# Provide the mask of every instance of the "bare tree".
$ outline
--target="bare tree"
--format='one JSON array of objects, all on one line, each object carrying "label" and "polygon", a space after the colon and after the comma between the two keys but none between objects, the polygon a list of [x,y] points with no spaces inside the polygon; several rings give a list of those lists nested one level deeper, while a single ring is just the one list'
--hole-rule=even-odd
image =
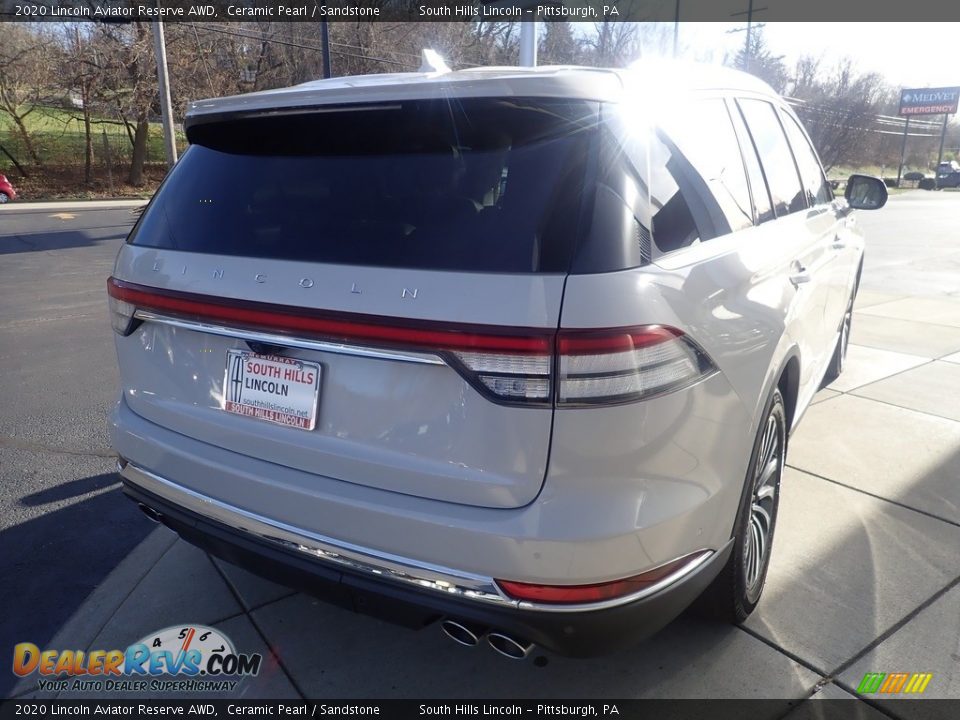
[{"label": "bare tree", "polygon": [[135,22],[127,24],[98,25],[108,57],[103,67],[102,79],[116,105],[117,111],[126,128],[132,144],[131,160],[127,180],[130,185],[139,186],[144,184],[144,166],[147,157],[150,119],[158,104],[156,69],[148,23]]},{"label": "bare tree", "polygon": [[762,30],[756,28],[751,32],[749,44],[740,49],[728,63],[735,68],[752,74],[768,83],[777,93],[783,93],[789,81],[789,73],[782,55],[774,55],[767,46]]},{"label": "bare tree", "polygon": [[594,24],[594,35],[586,41],[586,45],[589,50],[587,54],[587,63],[599,67],[621,67],[636,59],[640,54],[640,48],[638,43],[639,29],[638,24],[633,22],[622,22],[614,20],[605,20]]},{"label": "bare tree", "polygon": [[32,162],[39,166],[42,162],[32,135],[26,124],[27,118],[43,105],[45,97],[55,89],[52,63],[54,43],[51,34],[30,24],[0,23],[0,111],[10,117],[22,142]]},{"label": "bare tree", "polygon": [[583,60],[583,44],[581,39],[575,36],[572,23],[568,21],[544,23],[545,30],[540,41],[538,51],[539,61],[543,64],[555,64],[559,65],[574,64],[580,64]]},{"label": "bare tree", "polygon": [[62,75],[68,88],[79,96],[80,109],[84,130],[84,183],[89,187],[92,182],[93,149],[92,126],[92,112],[100,82],[101,67],[97,61],[90,30],[90,26],[79,23],[70,23],[65,29]]},{"label": "bare tree", "polygon": [[878,73],[858,74],[850,57],[843,60],[829,72],[822,72],[818,62],[805,58],[798,63],[793,95],[803,103],[796,106],[827,170],[841,163],[865,164],[878,161],[883,155],[897,155],[896,142],[884,141],[885,136],[876,126],[878,115],[890,106],[892,92]]}]

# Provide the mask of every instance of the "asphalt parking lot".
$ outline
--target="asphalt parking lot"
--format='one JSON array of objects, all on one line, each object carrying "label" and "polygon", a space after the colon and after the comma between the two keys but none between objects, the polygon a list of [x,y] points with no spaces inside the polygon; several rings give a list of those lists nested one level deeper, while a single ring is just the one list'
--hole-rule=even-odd
[{"label": "asphalt parking lot", "polygon": [[[42,647],[79,649],[123,647],[159,628],[190,622],[216,626],[244,651],[265,654],[265,669],[237,689],[244,698],[330,697],[773,698],[784,702],[770,717],[814,717],[819,698],[846,698],[866,718],[892,712],[853,699],[865,672],[931,672],[933,676],[924,697],[960,698],[960,201],[960,193],[911,191],[892,197],[886,209],[859,217],[868,234],[867,262],[856,309],[848,366],[840,380],[820,393],[791,442],[771,571],[763,602],[744,627],[721,626],[686,616],[633,650],[586,662],[542,655],[546,661],[510,662],[484,646],[468,650],[452,643],[435,627],[417,633],[327,606],[212,559],[149,522],[121,495],[104,423],[118,382],[104,286],[118,246],[134,218],[128,208],[6,207],[0,218],[0,484],[0,653],[25,640]],[[0,672],[0,695],[36,696],[36,680],[19,682],[5,669]]]}]

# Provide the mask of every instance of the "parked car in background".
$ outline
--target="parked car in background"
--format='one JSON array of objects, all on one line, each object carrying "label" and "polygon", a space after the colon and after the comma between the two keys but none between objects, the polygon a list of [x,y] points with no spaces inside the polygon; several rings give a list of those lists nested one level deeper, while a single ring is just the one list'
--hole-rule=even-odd
[{"label": "parked car in background", "polygon": [[951,188],[960,187],[960,164],[955,161],[941,162],[938,166],[936,177],[936,184],[937,188]]},{"label": "parked car in background", "polygon": [[5,175],[0,174],[0,204],[15,200],[17,196],[17,194],[13,186]]},{"label": "parked car in background", "polygon": [[192,103],[185,118],[189,147],[120,249],[108,288],[122,387],[110,423],[125,491],[150,516],[214,554],[345,606],[421,626],[435,621],[461,645],[486,641],[503,656],[523,658],[535,644],[562,653],[583,656],[631,644],[663,626],[699,597],[715,617],[741,623],[759,603],[771,556],[788,438],[821,385],[842,372],[865,245],[853,210],[881,208],[888,196],[882,180],[854,174],[836,198],[800,120],[771,88],[752,76],[721,68],[668,63],[621,71],[590,68],[488,68],[336,78],[285,89]]},{"label": "parked car in background", "polygon": [[924,173],[916,171],[912,171],[904,174],[902,179],[908,181],[919,181],[925,178]]}]

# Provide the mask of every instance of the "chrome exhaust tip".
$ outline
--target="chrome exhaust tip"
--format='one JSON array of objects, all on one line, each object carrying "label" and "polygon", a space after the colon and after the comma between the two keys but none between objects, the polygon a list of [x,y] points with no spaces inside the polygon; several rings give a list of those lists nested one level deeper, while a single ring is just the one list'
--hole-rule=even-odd
[{"label": "chrome exhaust tip", "polygon": [[157,511],[142,503],[137,503],[138,507],[145,516],[155,523],[161,523],[162,521],[163,515]]},{"label": "chrome exhaust tip", "polygon": [[527,657],[532,651],[534,647],[533,643],[528,642],[514,638],[499,632],[494,632],[487,635],[487,640],[490,646],[496,651],[502,655],[511,659],[521,660]]},{"label": "chrome exhaust tip", "polygon": [[462,622],[456,620],[446,619],[441,624],[441,628],[445,635],[459,644],[469,647],[477,646],[486,632],[486,628],[481,627]]}]

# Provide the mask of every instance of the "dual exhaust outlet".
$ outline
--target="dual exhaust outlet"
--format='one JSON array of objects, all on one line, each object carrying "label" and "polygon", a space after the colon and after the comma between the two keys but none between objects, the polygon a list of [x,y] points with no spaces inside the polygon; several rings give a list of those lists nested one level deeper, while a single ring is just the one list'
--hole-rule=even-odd
[{"label": "dual exhaust outlet", "polygon": [[498,631],[491,631],[487,628],[456,620],[448,619],[441,622],[441,628],[448,637],[459,644],[470,647],[477,646],[485,636],[488,644],[498,653],[508,658],[519,660],[526,658],[533,650],[534,644],[511,636]]}]

